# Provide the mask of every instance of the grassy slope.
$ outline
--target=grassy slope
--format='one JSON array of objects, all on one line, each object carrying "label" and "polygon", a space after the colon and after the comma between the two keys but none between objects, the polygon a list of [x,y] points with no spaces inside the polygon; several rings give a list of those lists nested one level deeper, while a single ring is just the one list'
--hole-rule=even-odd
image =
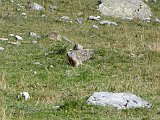
[{"label": "grassy slope", "polygon": [[[160,116],[156,114],[158,111],[160,104],[159,100],[160,98],[160,62],[160,24],[156,23],[149,23],[137,20],[131,21],[124,21],[119,19],[109,18],[102,16],[103,19],[105,19],[117,22],[120,26],[100,26],[99,30],[91,28],[93,24],[98,25],[98,22],[94,21],[88,21],[87,18],[90,15],[97,15],[101,14],[96,9],[96,0],[61,0],[57,3],[58,9],[54,13],[49,11],[49,5],[53,0],[34,0],[34,2],[38,2],[46,7],[46,11],[42,12],[32,11],[24,9],[20,11],[16,11],[16,5],[5,1],[0,10],[0,37],[8,37],[9,32],[23,36],[26,42],[34,40],[28,36],[28,32],[32,31],[41,34],[46,34],[52,31],[58,31],[63,35],[70,39],[74,42],[82,45],[86,48],[93,48],[96,52],[94,58],[76,69],[67,64],[66,53],[58,54],[61,49],[69,49],[73,46],[65,41],[61,42],[57,42],[44,38],[38,40],[38,44],[35,45],[22,43],[20,46],[15,46],[11,45],[6,42],[0,42],[0,46],[5,48],[4,52],[0,52],[0,115],[1,119],[24,119],[28,120],[45,119],[76,119],[95,120],[100,119],[115,120],[135,120],[139,119],[148,120],[158,120]],[[118,110],[108,107],[89,106],[85,104],[86,99],[95,91],[126,92],[133,93],[153,103],[153,107],[149,109]],[[74,20],[72,24],[58,21],[59,17],[66,15],[73,19],[80,17],[85,18],[83,25],[79,25]],[[28,91],[32,98],[28,101],[16,100],[16,95],[21,91]],[[160,1],[157,4],[149,3],[156,17],[160,16]],[[20,15],[22,12],[26,12],[28,17],[26,18]],[[27,0],[21,0],[20,4],[27,5]],[[61,106],[59,110],[54,109],[55,104]],[[34,65],[33,62],[39,62],[43,65]],[[8,16],[3,16],[2,12],[10,15]],[[46,17],[41,17],[42,13],[46,15]],[[15,40],[10,37],[11,42]],[[38,74],[33,74],[35,70]],[[80,12],[84,14],[79,15]],[[52,64],[53,68],[50,67]]]}]

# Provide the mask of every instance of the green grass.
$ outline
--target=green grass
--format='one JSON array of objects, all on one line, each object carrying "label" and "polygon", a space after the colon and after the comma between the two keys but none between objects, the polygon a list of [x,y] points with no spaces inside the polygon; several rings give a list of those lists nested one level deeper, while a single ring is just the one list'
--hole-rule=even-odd
[{"label": "green grass", "polygon": [[[100,13],[96,10],[97,0],[61,0],[58,2],[55,0],[36,0],[33,1],[44,5],[46,9],[45,12],[33,11],[26,9],[25,7],[18,11],[16,3],[26,6],[27,4],[27,0],[22,1],[17,0],[12,4],[5,0],[0,8],[0,37],[9,38],[9,41],[15,41],[14,38],[7,36],[11,33],[19,35],[24,38],[20,46],[16,46],[9,44],[5,41],[0,41],[0,46],[5,48],[5,50],[0,52],[0,119],[5,120],[13,119],[18,120],[20,119],[31,120],[45,119],[50,120],[56,119],[57,120],[98,120],[96,119],[105,120],[158,120],[160,117],[157,113],[160,108],[160,87],[160,31],[160,24],[153,22],[149,23],[139,20],[128,21],[102,16],[102,19],[105,19],[117,22],[120,26],[105,26],[101,25],[99,30],[92,28],[92,25],[99,25],[97,21],[91,21],[87,20],[89,15],[100,15]],[[86,105],[87,98],[95,91],[120,92],[130,92],[139,96],[153,104],[153,108],[147,109],[116,110],[115,108]],[[28,32],[34,32],[43,35],[50,33],[52,31],[58,31],[61,35],[66,37],[74,42],[82,45],[86,48],[90,48],[95,50],[94,57],[89,61],[85,62],[82,66],[75,68],[68,65],[67,61],[66,52],[74,46],[66,41],[58,42],[50,40],[46,37],[38,40],[38,44],[30,44],[31,41],[36,39],[29,37]],[[31,97],[29,101],[17,100],[16,97],[20,91],[28,91]],[[149,3],[153,11],[153,17],[160,17],[160,0],[155,4]],[[66,15],[73,19],[73,23],[68,23],[59,21],[59,17]],[[49,4],[53,1],[57,4],[57,11],[53,12],[49,11]],[[74,20],[79,17],[84,17],[84,25],[80,25]],[[27,18],[20,15],[23,11],[27,13]],[[34,62],[40,62],[42,65],[35,65]],[[55,110],[55,106],[59,106],[61,107]],[[41,17],[44,13],[47,17]],[[77,14],[81,12],[81,15]]]}]

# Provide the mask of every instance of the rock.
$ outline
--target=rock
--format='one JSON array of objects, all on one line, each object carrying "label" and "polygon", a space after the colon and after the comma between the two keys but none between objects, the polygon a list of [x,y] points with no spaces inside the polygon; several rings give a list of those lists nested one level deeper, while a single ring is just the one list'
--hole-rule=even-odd
[{"label": "rock", "polygon": [[17,35],[15,36],[16,40],[22,40],[24,39],[20,36]]},{"label": "rock", "polygon": [[103,24],[113,25],[117,26],[118,24],[115,22],[113,22],[105,20],[106,21],[101,21],[100,24],[105,25]]},{"label": "rock", "polygon": [[92,20],[98,20],[96,21],[100,20],[100,16],[89,16],[89,18],[87,19]]},{"label": "rock", "polygon": [[33,32],[29,32],[29,36],[33,37],[34,38],[41,38],[41,36]]},{"label": "rock", "polygon": [[28,14],[25,13],[21,13],[22,16],[26,16]]},{"label": "rock", "polygon": [[69,64],[75,67],[80,66],[78,65],[82,65],[82,62],[85,61],[90,60],[88,59],[92,58],[92,56],[94,52],[94,50],[92,49],[82,49],[78,50],[71,50],[68,52],[67,53]]},{"label": "rock", "polygon": [[42,6],[36,3],[33,3],[29,1],[28,3],[28,7],[32,10],[36,10],[41,11],[46,9]]},{"label": "rock", "polygon": [[99,8],[98,10],[103,14],[107,16],[118,17],[123,18],[127,17],[128,18],[138,18],[146,20],[146,19],[150,19],[152,14],[150,7],[141,0],[101,0],[101,5],[100,3]]},{"label": "rock", "polygon": [[60,21],[63,21],[72,23],[72,20],[67,16],[62,16],[60,19]]},{"label": "rock", "polygon": [[17,99],[24,98],[26,100],[30,99],[30,96],[28,92],[20,92],[20,93],[17,97]]},{"label": "rock", "polygon": [[48,37],[49,35],[49,39],[60,41],[62,40],[62,38],[60,34],[58,32],[54,31],[50,33],[49,33]]},{"label": "rock", "polygon": [[75,44],[74,48],[72,49],[75,50],[82,50],[83,48],[83,46],[79,44]]},{"label": "rock", "polygon": [[7,35],[13,37],[16,35],[12,34]]},{"label": "rock", "polygon": [[9,1],[12,3],[14,3],[14,1],[12,0]]},{"label": "rock", "polygon": [[99,26],[95,25],[94,25],[91,27],[98,29],[99,29]]},{"label": "rock", "polygon": [[83,18],[77,18],[76,20],[79,24],[83,24]]},{"label": "rock", "polygon": [[2,47],[0,47],[0,51],[3,51],[5,49]]},{"label": "rock", "polygon": [[16,45],[19,46],[20,44],[18,41],[16,42],[8,42],[8,44]]},{"label": "rock", "polygon": [[109,106],[114,107],[118,109],[123,109],[136,108],[143,107],[150,108],[152,106],[151,103],[148,102],[133,94],[129,93],[120,93],[104,92],[96,92],[92,94],[87,101],[88,104],[96,105],[105,106]]},{"label": "rock", "polygon": [[37,44],[39,42],[35,40],[34,41],[33,39],[32,44]]},{"label": "rock", "polygon": [[57,6],[53,4],[49,6],[51,7],[50,8],[53,13],[57,8]]},{"label": "rock", "polygon": [[9,39],[7,38],[0,38],[0,41],[7,41]]},{"label": "rock", "polygon": [[156,18],[155,21],[156,22],[160,23],[160,19]]}]

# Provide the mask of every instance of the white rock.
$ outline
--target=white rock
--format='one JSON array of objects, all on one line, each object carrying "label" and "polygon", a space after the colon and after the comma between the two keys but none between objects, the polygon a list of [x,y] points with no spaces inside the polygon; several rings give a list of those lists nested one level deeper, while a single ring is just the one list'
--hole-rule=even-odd
[{"label": "white rock", "polygon": [[20,44],[18,41],[16,42],[8,42],[8,44],[16,45],[19,46]]},{"label": "white rock", "polygon": [[110,106],[114,107],[118,109],[123,109],[136,108],[143,107],[150,108],[152,106],[151,103],[148,102],[133,94],[129,93],[119,93],[103,92],[96,92],[92,94],[87,101],[88,104],[96,105],[105,106]]},{"label": "white rock", "polygon": [[72,23],[72,20],[67,16],[62,16],[60,19],[60,21],[64,21]]},{"label": "white rock", "polygon": [[105,20],[106,21],[101,21],[100,24],[105,25],[103,24],[113,25],[117,26],[118,24],[115,22],[113,22]]},{"label": "white rock", "polygon": [[9,1],[12,3],[15,1],[11,0]]},{"label": "white rock", "polygon": [[160,19],[156,18],[155,21],[156,22],[160,23]]},{"label": "white rock", "polygon": [[41,38],[41,36],[36,33],[32,32],[29,32],[29,35],[32,37],[37,38]]},{"label": "white rock", "polygon": [[39,62],[36,62],[33,64],[38,65],[43,65]]},{"label": "white rock", "polygon": [[34,41],[33,39],[32,44],[37,44],[39,42],[35,40]]},{"label": "white rock", "polygon": [[21,13],[22,16],[26,16],[28,14],[25,13]]},{"label": "white rock", "polygon": [[7,38],[0,38],[0,41],[7,41],[9,39]]},{"label": "white rock", "polygon": [[12,36],[10,37],[16,36],[14,34],[10,34],[7,36]]},{"label": "white rock", "polygon": [[30,96],[28,92],[21,92],[17,97],[17,98],[21,98],[22,97],[26,100],[30,99]]},{"label": "white rock", "polygon": [[96,21],[100,20],[100,16],[89,16],[89,20],[98,20]]},{"label": "white rock", "polygon": [[38,11],[42,10],[44,10],[46,9],[42,6],[36,3],[34,3],[28,2],[28,5],[30,9],[35,10],[40,10]]},{"label": "white rock", "polygon": [[83,24],[83,21],[82,23],[83,19],[84,18],[77,18],[76,20],[79,24]]},{"label": "white rock", "polygon": [[94,25],[91,27],[98,29],[99,29],[99,26],[95,25]]},{"label": "white rock", "polygon": [[3,51],[5,49],[2,47],[0,47],[0,51]]},{"label": "white rock", "polygon": [[16,40],[22,40],[24,39],[20,36],[17,35],[15,36]]}]

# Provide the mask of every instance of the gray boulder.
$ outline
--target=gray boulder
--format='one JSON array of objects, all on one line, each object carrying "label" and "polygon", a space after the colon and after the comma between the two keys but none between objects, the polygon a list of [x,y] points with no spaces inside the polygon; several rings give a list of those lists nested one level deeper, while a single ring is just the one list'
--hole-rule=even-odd
[{"label": "gray boulder", "polygon": [[107,16],[117,17],[124,18],[139,18],[144,20],[148,19],[147,20],[151,18],[152,13],[149,6],[146,4],[141,0],[100,0],[101,2],[101,4],[99,6],[99,11],[103,14]]},{"label": "gray boulder", "polygon": [[78,45],[78,50],[76,47],[76,50],[72,50],[68,51],[67,56],[68,56],[68,60],[69,64],[75,67],[80,66],[78,65],[82,65],[82,62],[89,60],[91,58],[92,58],[94,51],[93,49],[83,49],[83,47],[79,46]]},{"label": "gray boulder", "polygon": [[145,107],[150,108],[152,106],[151,103],[148,102],[133,94],[129,93],[120,93],[104,92],[94,92],[92,96],[91,95],[87,101],[88,104],[96,105],[105,106],[110,106],[114,107],[118,109],[125,109],[134,108]]}]

